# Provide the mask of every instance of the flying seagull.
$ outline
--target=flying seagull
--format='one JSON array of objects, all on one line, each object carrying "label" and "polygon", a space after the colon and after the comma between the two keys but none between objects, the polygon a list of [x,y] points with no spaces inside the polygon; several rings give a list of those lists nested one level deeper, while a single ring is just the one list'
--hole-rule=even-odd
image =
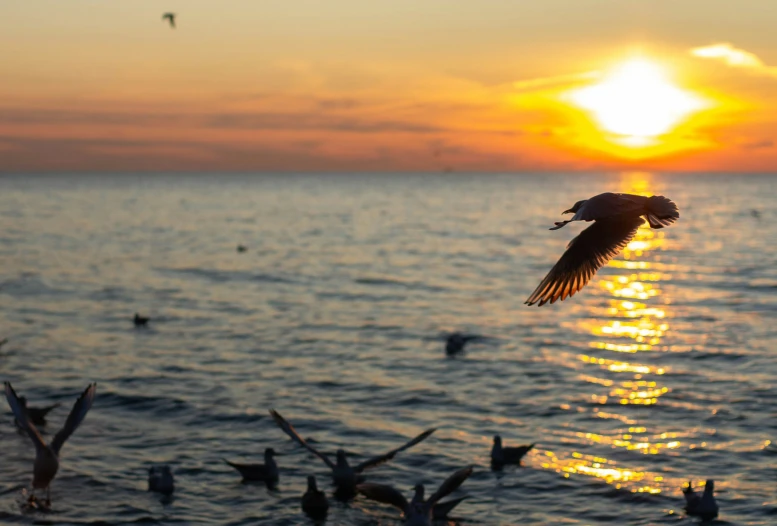
[{"label": "flying seagull", "polygon": [[265,464],[242,464],[230,462],[226,459],[223,461],[238,471],[242,476],[244,481],[260,481],[265,482],[268,486],[272,486],[276,485],[279,479],[279,471],[274,458],[276,454],[273,448],[266,448],[264,454]]},{"label": "flying seagull", "polygon": [[356,485],[364,480],[362,472],[392,459],[398,453],[419,443],[435,432],[436,428],[428,429],[403,445],[382,455],[373,457],[355,466],[350,466],[347,460],[345,451],[339,448],[336,453],[336,462],[332,462],[329,457],[318,451],[305,441],[296,431],[293,426],[274,410],[269,411],[278,426],[290,437],[322,460],[332,471],[332,477],[339,496],[347,497],[354,495]]},{"label": "flying seagull", "polygon": [[513,464],[520,465],[522,459],[535,445],[534,443],[525,445],[510,447],[502,447],[502,438],[498,435],[493,436],[493,444],[491,452],[491,461],[492,469],[500,470],[504,465]]},{"label": "flying seagull", "polygon": [[474,467],[470,466],[459,470],[445,480],[434,494],[427,501],[423,501],[423,485],[416,485],[416,494],[410,502],[396,489],[387,485],[367,483],[357,485],[356,490],[369,499],[394,506],[403,512],[405,524],[415,526],[429,526],[436,519],[434,510],[439,500],[455,491],[472,473]]},{"label": "flying seagull", "polygon": [[162,15],[162,20],[168,20],[171,28],[175,28],[176,27],[175,22],[175,18],[176,14],[171,12],[167,12]]},{"label": "flying seagull", "polygon": [[663,196],[654,196],[648,197],[630,194],[603,193],[586,200],[577,201],[574,206],[562,213],[573,213],[571,220],[558,222],[549,230],[556,230],[573,221],[594,221],[593,225],[587,228],[570,242],[567,249],[525,303],[529,305],[551,303],[570,297],[579,291],[588,283],[595,273],[625,247],[633,237],[646,218],[651,228],[658,229],[669,225],[679,218],[678,208],[675,203]]},{"label": "flying seagull", "polygon": [[327,514],[329,506],[328,500],[325,493],[317,488],[316,479],[312,474],[307,477],[307,489],[301,498],[301,507],[303,511],[314,520],[321,520],[325,518]]},{"label": "flying seagull", "polygon": [[36,456],[33,468],[33,492],[30,498],[30,502],[34,502],[36,489],[47,489],[46,505],[50,507],[50,484],[57,472],[59,465],[59,453],[64,443],[82,422],[93,403],[96,391],[96,384],[92,383],[85,389],[74,405],[63,427],[54,437],[48,446],[44,441],[33,423],[28,419],[27,414],[17,395],[9,382],[4,382],[5,394],[9,405],[16,418],[32,440],[36,449]]}]

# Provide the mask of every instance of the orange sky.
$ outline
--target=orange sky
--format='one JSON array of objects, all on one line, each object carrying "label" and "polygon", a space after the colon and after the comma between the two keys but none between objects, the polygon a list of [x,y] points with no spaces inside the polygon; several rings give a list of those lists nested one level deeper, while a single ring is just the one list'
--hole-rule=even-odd
[{"label": "orange sky", "polygon": [[[348,0],[279,2],[272,0],[186,0],[118,2],[41,0],[0,3],[0,172],[63,171],[543,171],[648,169],[674,171],[777,171],[777,3],[773,0],[547,0],[542,2],[410,0],[379,2]],[[632,90],[601,90],[604,107],[597,112],[580,106],[579,90],[599,85],[636,57],[661,69],[667,88],[699,102],[692,111],[671,118],[671,101],[652,96],[661,89]],[[652,130],[649,120],[665,111],[671,124],[635,146],[616,132],[622,128]],[[165,10],[177,13],[177,29],[170,29],[160,18]],[[614,132],[601,122],[606,111],[623,125]]]}]

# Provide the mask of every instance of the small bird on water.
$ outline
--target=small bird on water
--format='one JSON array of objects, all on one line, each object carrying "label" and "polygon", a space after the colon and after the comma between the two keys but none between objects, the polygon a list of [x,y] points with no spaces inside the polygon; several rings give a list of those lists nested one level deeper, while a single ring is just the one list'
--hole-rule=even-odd
[{"label": "small bird on water", "polygon": [[445,350],[447,355],[451,356],[463,352],[467,343],[478,338],[477,336],[471,335],[466,335],[459,333],[452,333],[447,337]]},{"label": "small bird on water", "polygon": [[223,461],[238,471],[242,476],[244,481],[259,481],[264,482],[270,486],[274,486],[279,481],[279,471],[274,458],[276,454],[273,448],[266,448],[264,454],[265,464],[246,464],[234,463],[225,459]]},{"label": "small bird on water", "polygon": [[170,27],[174,29],[176,28],[175,21],[176,14],[171,12],[167,12],[162,15],[162,20],[165,21],[165,20],[169,21]]},{"label": "small bird on water", "polygon": [[[48,413],[60,405],[59,403],[40,408],[28,406],[26,397],[22,396],[18,398],[20,404],[25,411],[30,422],[39,427],[46,425],[46,420],[45,418]],[[18,419],[15,419],[15,423],[18,427],[22,427],[22,426]]]},{"label": "small bird on water", "polygon": [[639,227],[644,224],[643,215],[652,229],[658,229],[668,226],[679,218],[679,212],[675,203],[663,196],[654,196],[648,197],[630,194],[603,193],[586,200],[577,201],[572,208],[562,212],[575,214],[570,220],[558,222],[549,230],[556,230],[573,221],[594,221],[594,224],[584,230],[568,244],[567,249],[525,303],[529,305],[551,303],[570,297],[582,289],[599,269],[607,263],[626,246],[636,233]]},{"label": "small bird on water", "polygon": [[135,313],[133,320],[134,325],[137,327],[143,326],[147,326],[148,323],[150,319],[149,317],[145,317],[141,316],[137,313]]},{"label": "small bird on water", "polygon": [[535,445],[534,443],[526,445],[511,447],[502,447],[502,438],[498,435],[493,436],[493,444],[491,452],[491,461],[492,469],[500,470],[503,466],[510,464],[520,465],[522,459]]},{"label": "small bird on water", "polygon": [[148,490],[166,495],[171,495],[174,491],[174,478],[171,469],[168,465],[163,465],[159,466],[151,466],[149,469]]},{"label": "small bird on water", "polygon": [[59,468],[59,453],[64,443],[72,434],[84,419],[93,403],[96,392],[96,384],[92,383],[85,389],[74,405],[63,427],[54,437],[48,445],[43,440],[35,426],[29,419],[16,393],[9,382],[5,382],[4,385],[6,398],[13,413],[35,445],[36,453],[33,469],[33,491],[28,502],[35,503],[35,489],[46,489],[47,495],[45,503],[50,507],[50,484],[54,478]]},{"label": "small bird on water", "polygon": [[336,453],[336,462],[332,462],[329,457],[314,448],[298,434],[292,425],[288,422],[275,410],[270,410],[271,415],[277,424],[288,436],[325,462],[332,472],[333,481],[337,489],[336,495],[340,498],[347,499],[355,495],[355,486],[364,480],[363,471],[393,459],[396,454],[419,443],[436,431],[436,427],[425,431],[401,446],[384,454],[369,459],[355,466],[350,466],[347,460],[346,453],[343,449],[338,449]]},{"label": "small bird on water", "polygon": [[[356,490],[369,499],[394,506],[404,513],[404,523],[409,526],[429,526],[436,519],[434,509],[440,500],[454,491],[472,474],[474,467],[470,466],[459,470],[445,480],[434,494],[427,501],[423,501],[423,485],[416,485],[416,494],[409,503],[402,493],[391,486],[379,484],[367,483],[357,485]],[[419,494],[419,486],[421,490]]]},{"label": "small bird on water", "polygon": [[312,474],[307,477],[307,489],[301,498],[301,507],[303,512],[315,520],[321,520],[326,517],[329,507],[329,503],[325,493],[317,488],[316,479]]},{"label": "small bird on water", "polygon": [[689,516],[696,516],[705,521],[714,519],[718,516],[719,508],[714,495],[714,480],[708,479],[705,483],[704,491],[701,497],[696,494],[692,488],[692,484],[689,480],[687,487],[683,488],[683,492],[686,500],[686,504],[685,509]]}]

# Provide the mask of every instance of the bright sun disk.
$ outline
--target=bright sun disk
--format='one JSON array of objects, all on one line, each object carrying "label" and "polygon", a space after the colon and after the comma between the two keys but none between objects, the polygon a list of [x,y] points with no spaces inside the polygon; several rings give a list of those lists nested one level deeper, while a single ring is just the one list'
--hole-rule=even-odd
[{"label": "bright sun disk", "polygon": [[674,85],[659,65],[645,59],[631,59],[615,69],[600,82],[594,85],[576,90],[569,94],[571,101],[579,107],[591,113],[598,124],[604,131],[614,135],[617,142],[632,147],[648,146],[655,143],[657,137],[671,130],[691,114],[705,108],[708,104],[702,99],[689,92]]}]

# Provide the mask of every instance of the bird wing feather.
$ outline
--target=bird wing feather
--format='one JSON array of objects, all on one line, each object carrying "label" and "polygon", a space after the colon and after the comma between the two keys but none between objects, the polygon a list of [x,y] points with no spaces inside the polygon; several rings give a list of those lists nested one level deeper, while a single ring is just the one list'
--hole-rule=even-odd
[{"label": "bird wing feather", "polygon": [[356,490],[369,499],[394,506],[404,513],[408,512],[409,505],[407,499],[399,491],[392,487],[387,485],[371,483],[364,483],[356,485]]},{"label": "bird wing feather", "polygon": [[354,470],[359,473],[366,469],[379,465],[392,459],[396,454],[413,446],[419,443],[427,438],[436,431],[436,428],[432,428],[425,431],[403,445],[382,455],[371,458],[355,466]]},{"label": "bird wing feather", "polygon": [[328,457],[311,446],[297,433],[293,426],[282,417],[278,412],[271,408],[270,413],[276,423],[290,438],[298,443],[325,462],[333,470],[337,467]]},{"label": "bird wing feather", "polygon": [[84,419],[87,413],[93,404],[96,392],[96,383],[91,383],[83,392],[74,405],[63,427],[54,437],[51,443],[51,447],[57,455],[63,444],[72,434],[78,427]]},{"label": "bird wing feather", "polygon": [[29,420],[25,409],[20,402],[16,393],[9,382],[4,382],[5,394],[9,405],[13,413],[21,428],[25,430],[33,442],[37,450],[45,449],[46,445],[36,427]]},{"label": "bird wing feather", "polygon": [[433,507],[437,502],[457,489],[473,472],[473,465],[459,470],[447,478],[441,485],[435,493],[431,496],[427,502],[428,506]]},{"label": "bird wing feather", "polygon": [[536,303],[540,306],[570,297],[582,289],[590,280],[598,269],[607,263],[628,244],[644,221],[640,216],[632,217],[627,216],[608,220],[599,220],[584,230],[568,244],[567,249],[525,303],[531,305]]}]

